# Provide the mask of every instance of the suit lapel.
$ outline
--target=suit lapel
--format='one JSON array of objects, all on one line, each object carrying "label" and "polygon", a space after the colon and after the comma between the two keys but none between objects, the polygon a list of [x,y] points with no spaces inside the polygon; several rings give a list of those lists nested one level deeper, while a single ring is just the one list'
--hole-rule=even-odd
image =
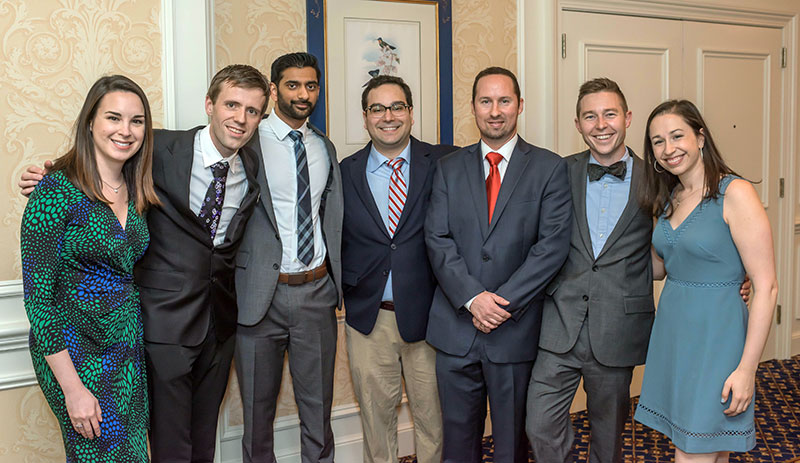
[{"label": "suit lapel", "polygon": [[590,155],[588,150],[578,155],[570,165],[570,176],[573,206],[575,214],[575,218],[583,245],[588,256],[593,260],[594,257],[586,213],[587,173],[587,167]]},{"label": "suit lapel", "polygon": [[643,162],[635,155],[633,151],[629,149],[630,156],[633,158],[630,190],[629,191],[628,200],[626,206],[598,256],[598,259],[617,241],[627,228],[633,218],[639,213],[640,209],[636,193],[638,190],[639,183],[642,175]]},{"label": "suit lapel", "polygon": [[409,171],[408,188],[406,201],[398,224],[396,229],[395,234],[399,232],[417,201],[421,196],[428,174],[430,166],[430,161],[428,158],[429,153],[420,149],[419,142],[412,137],[411,140],[411,158]]},{"label": "suit lapel", "polygon": [[480,146],[479,142],[467,148],[467,155],[462,157],[464,165],[466,182],[472,196],[481,229],[482,236],[485,240],[488,234],[488,206],[484,175],[483,162],[481,158]]},{"label": "suit lapel", "polygon": [[[491,223],[487,232],[490,234],[496,225],[516,186],[527,167],[530,160],[529,152],[531,146],[519,137],[503,177],[494,210]],[[488,218],[488,204],[486,205],[487,213],[486,217]]]},{"label": "suit lapel", "polygon": [[260,189],[260,204],[265,211],[275,231],[279,230],[277,225],[266,174],[266,169],[257,129],[255,133],[246,146],[250,149],[255,156],[255,159],[258,164],[256,179]]},{"label": "suit lapel", "polygon": [[371,141],[365,148],[355,154],[355,158],[351,161],[354,165],[349,171],[350,179],[361,201],[369,214],[375,222],[379,229],[389,238],[388,232],[375,202],[374,197],[369,187],[366,174],[367,164],[371,147]]}]

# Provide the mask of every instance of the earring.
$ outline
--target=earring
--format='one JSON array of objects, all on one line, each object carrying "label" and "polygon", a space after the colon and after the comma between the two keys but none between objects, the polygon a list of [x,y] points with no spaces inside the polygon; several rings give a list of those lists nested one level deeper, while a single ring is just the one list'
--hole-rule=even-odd
[{"label": "earring", "polygon": [[654,159],[653,164],[654,169],[656,173],[662,173],[666,171],[662,168],[660,171],[658,168],[657,160]]},{"label": "earring", "polygon": [[703,147],[700,147],[701,160],[702,158],[703,160],[704,156]]}]

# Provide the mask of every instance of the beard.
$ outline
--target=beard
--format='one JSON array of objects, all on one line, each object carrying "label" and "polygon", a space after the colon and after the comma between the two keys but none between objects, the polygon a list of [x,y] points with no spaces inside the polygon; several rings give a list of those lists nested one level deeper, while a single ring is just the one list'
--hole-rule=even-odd
[{"label": "beard", "polygon": [[[310,116],[315,107],[315,102],[308,100],[287,100],[278,92],[277,104],[281,113],[295,120],[303,120]],[[307,104],[308,108],[304,110],[301,110],[295,107],[295,104]]]}]

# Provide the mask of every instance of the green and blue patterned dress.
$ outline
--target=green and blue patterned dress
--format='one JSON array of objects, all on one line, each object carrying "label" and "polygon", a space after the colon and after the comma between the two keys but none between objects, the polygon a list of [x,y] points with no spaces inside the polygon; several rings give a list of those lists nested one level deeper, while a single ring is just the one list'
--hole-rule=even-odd
[{"label": "green and blue patterned dress", "polygon": [[[126,225],[124,229],[108,205],[91,201],[69,181],[63,172],[57,171],[45,177],[31,196],[22,219],[21,242],[25,306],[30,322],[30,352],[40,386],[60,424],[68,462],[144,462],[148,460],[146,442],[148,406],[139,294],[132,275],[134,263],[143,255],[149,242],[147,223],[136,211],[132,201],[128,205]],[[79,378],[98,400],[102,411],[101,436],[91,440],[84,438],[73,429],[68,415],[62,390],[44,357],[68,349]]]}]

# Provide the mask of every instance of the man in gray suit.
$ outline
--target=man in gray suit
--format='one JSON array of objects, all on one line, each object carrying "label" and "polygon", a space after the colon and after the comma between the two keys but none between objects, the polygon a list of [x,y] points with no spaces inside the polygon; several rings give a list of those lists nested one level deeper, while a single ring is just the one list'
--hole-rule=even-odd
[{"label": "man in gray suit", "polygon": [[629,389],[634,365],[644,364],[654,313],[650,245],[653,219],[638,206],[635,193],[646,166],[625,144],[625,135],[632,117],[624,96],[616,83],[606,78],[599,78],[583,83],[579,92],[575,125],[590,149],[567,158],[572,193],[573,223],[569,254],[566,263],[546,291],[538,356],[534,366],[528,392],[526,429],[536,460],[549,463],[572,461],[570,453],[574,437],[568,410],[582,376],[591,428],[590,462],[621,462],[621,433],[630,409]]},{"label": "man in gray suit", "polygon": [[275,462],[273,424],[281,381],[284,356],[287,351],[301,427],[301,458],[303,462],[333,462],[334,444],[330,423],[337,330],[335,310],[340,304],[342,207],[341,180],[335,150],[329,139],[306,122],[318,99],[320,71],[315,57],[306,53],[291,53],[275,59],[271,71],[271,97],[275,103],[274,112],[260,123],[258,132],[263,168],[257,172],[261,198],[247,226],[236,264],[236,288],[239,311],[235,358],[244,411],[243,458],[245,462]]}]

